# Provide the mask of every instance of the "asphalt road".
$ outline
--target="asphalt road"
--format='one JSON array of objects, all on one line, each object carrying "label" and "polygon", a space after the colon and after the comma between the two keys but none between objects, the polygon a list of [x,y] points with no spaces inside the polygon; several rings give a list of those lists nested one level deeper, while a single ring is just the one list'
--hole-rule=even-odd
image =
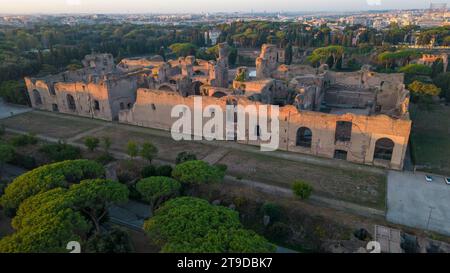
[{"label": "asphalt road", "polygon": [[426,182],[424,173],[418,173],[390,171],[388,175],[387,216],[387,220],[391,222],[433,231],[450,236],[450,185],[446,185],[443,177],[438,176],[434,176],[434,181],[430,183]]}]

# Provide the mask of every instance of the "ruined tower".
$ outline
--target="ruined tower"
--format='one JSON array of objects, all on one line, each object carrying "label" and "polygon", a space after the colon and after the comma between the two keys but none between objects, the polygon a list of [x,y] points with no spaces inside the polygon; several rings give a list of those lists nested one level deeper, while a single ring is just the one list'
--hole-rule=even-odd
[{"label": "ruined tower", "polygon": [[219,57],[218,57],[215,69],[215,74],[216,86],[218,87],[222,87],[227,88],[228,86],[228,71],[229,67],[228,58],[229,52],[227,43],[220,43],[219,45],[218,43],[219,53]]},{"label": "ruined tower", "polygon": [[278,51],[276,46],[271,44],[263,44],[260,56],[256,59],[256,77],[259,79],[267,78],[271,77],[271,73],[277,69],[278,63]]}]

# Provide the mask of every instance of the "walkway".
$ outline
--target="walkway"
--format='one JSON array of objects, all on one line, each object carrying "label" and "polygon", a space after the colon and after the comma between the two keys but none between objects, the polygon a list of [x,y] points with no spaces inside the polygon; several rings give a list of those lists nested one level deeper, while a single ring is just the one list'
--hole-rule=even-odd
[{"label": "walkway", "polygon": [[0,119],[8,118],[9,117],[19,114],[31,111],[33,109],[26,106],[9,104],[5,103],[0,97]]}]

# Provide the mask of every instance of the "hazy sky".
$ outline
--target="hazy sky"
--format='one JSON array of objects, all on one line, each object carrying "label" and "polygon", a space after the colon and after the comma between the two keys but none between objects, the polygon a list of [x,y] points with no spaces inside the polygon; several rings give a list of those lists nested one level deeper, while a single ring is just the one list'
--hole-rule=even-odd
[{"label": "hazy sky", "polygon": [[[377,9],[401,9],[424,8],[428,7],[431,1],[429,0],[218,0],[105,0],[0,0],[0,13],[131,13],[139,13],[194,12],[198,13],[202,12],[233,11],[266,11],[270,12],[277,11],[343,11]],[[450,4],[450,0],[436,0],[435,2]]]}]

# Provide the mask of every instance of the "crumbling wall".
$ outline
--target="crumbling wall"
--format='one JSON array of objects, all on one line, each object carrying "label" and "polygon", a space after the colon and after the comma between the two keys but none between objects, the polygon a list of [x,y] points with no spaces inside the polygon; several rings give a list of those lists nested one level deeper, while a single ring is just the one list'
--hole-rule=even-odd
[{"label": "crumbling wall", "polygon": [[[299,111],[293,106],[280,107],[279,121],[280,125],[279,130],[280,134],[279,149],[287,151],[309,154],[322,157],[333,158],[336,150],[346,151],[348,161],[364,164],[380,166],[395,169],[402,169],[411,127],[410,120],[394,119],[385,115],[369,116],[363,116],[351,114],[337,115],[308,111]],[[169,130],[177,118],[171,118],[172,108],[177,105],[185,105],[193,114],[194,108],[194,97],[183,97],[175,93],[167,93],[155,90],[139,89],[136,104],[132,109],[119,112],[120,122],[146,127]],[[222,98],[202,97],[202,110],[211,105],[218,105],[221,109],[225,109],[227,102],[231,97],[241,106],[254,105],[258,108],[264,104],[252,101],[244,97],[231,96]],[[376,142],[382,138],[388,138],[395,143],[391,161],[373,159]],[[351,122],[352,126],[351,140],[345,142],[335,141],[336,124],[339,121]],[[301,127],[306,127],[312,131],[311,147],[302,147],[297,144],[297,132]],[[239,143],[254,145],[259,145],[261,141],[252,141],[246,140]],[[247,123],[246,134],[256,128],[249,128]],[[203,125],[211,118],[202,118]]]},{"label": "crumbling wall", "polygon": [[270,78],[273,72],[277,69],[278,65],[278,60],[277,62],[278,56],[277,57],[278,51],[276,46],[271,44],[263,44],[260,56],[256,59],[256,77],[259,79]]}]

